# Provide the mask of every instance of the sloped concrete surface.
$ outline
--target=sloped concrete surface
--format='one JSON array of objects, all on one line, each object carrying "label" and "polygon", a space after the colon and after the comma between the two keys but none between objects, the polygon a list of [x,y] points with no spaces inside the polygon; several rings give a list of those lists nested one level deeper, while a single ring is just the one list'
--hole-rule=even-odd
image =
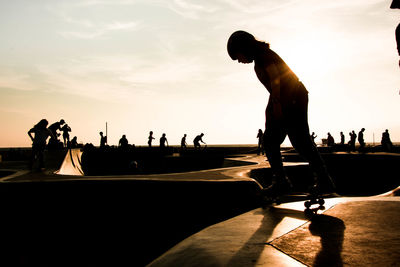
[{"label": "sloped concrete surface", "polygon": [[221,223],[212,226],[186,239],[152,262],[149,266],[281,266],[396,266],[400,261],[400,201],[398,197],[368,197],[364,198],[345,198],[327,199],[327,211],[308,220],[303,214],[303,202],[286,203],[269,209],[256,209]]}]

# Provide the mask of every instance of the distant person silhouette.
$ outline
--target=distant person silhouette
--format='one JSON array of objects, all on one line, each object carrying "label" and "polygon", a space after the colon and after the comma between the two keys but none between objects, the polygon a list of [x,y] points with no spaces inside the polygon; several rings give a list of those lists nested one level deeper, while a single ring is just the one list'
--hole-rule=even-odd
[{"label": "distant person silhouette", "polygon": [[77,148],[78,146],[77,138],[75,135],[71,140],[70,144],[70,148]]},{"label": "distant person silhouette", "polygon": [[128,148],[129,144],[128,139],[127,141],[126,135],[122,135],[122,136],[119,141],[119,147],[123,149],[124,149]]},{"label": "distant person silhouette", "polygon": [[360,146],[359,149],[361,152],[365,147],[364,134],[365,128],[362,128],[358,134],[358,141]]},{"label": "distant person silhouette", "polygon": [[385,132],[382,133],[382,137],[381,142],[382,148],[386,151],[391,151],[392,147],[392,143],[390,137],[390,135],[387,128],[385,131]]},{"label": "distant person silhouette", "polygon": [[[35,126],[28,131],[28,135],[32,141],[32,153],[30,162],[29,166],[32,171],[35,160],[38,160],[39,164],[39,169],[45,168],[44,167],[44,153],[46,146],[47,139],[50,135],[50,137],[54,137],[52,132],[51,130],[47,128],[48,122],[46,119],[42,119],[42,120],[38,122]],[[34,134],[34,136],[31,135]]]},{"label": "distant person silhouette", "polygon": [[70,137],[69,133],[71,130],[71,128],[67,125],[69,124],[64,124],[61,128],[62,133],[63,131],[63,135],[64,147],[68,147],[68,143],[70,142]]},{"label": "distant person silhouette", "polygon": [[200,142],[203,142],[201,143],[206,144],[202,139],[202,138],[204,135],[204,133],[200,133],[202,134],[196,136],[193,141],[194,145],[195,150],[196,149],[200,149],[201,147]]},{"label": "distant person silhouette", "polygon": [[263,137],[263,134],[264,136],[262,129],[259,129],[257,135],[258,140],[257,155],[260,155],[260,152],[263,156],[264,154]]},{"label": "distant person silhouette", "polygon": [[60,134],[56,131],[60,131],[62,130],[61,127],[65,122],[62,118],[59,122],[56,122],[50,125],[48,128],[52,133],[53,134],[49,141],[49,146],[56,147],[58,147],[59,142],[58,137]]},{"label": "distant person silhouette", "polygon": [[186,149],[187,148],[187,144],[186,140],[187,134],[184,134],[184,135],[181,140],[181,149]]},{"label": "distant person silhouette", "polygon": [[349,133],[350,137],[349,146],[350,146],[350,150],[352,151],[356,151],[355,145],[357,137],[357,135],[354,130],[353,131]]},{"label": "distant person silhouette", "polygon": [[152,142],[155,138],[153,136],[153,131],[150,131],[149,133],[148,142],[148,146],[151,147],[152,147]]},{"label": "distant person silhouette", "polygon": [[107,136],[105,136],[104,137],[103,132],[99,132],[100,136],[100,148],[105,148],[107,143]]},{"label": "distant person silhouette", "polygon": [[335,145],[335,142],[333,136],[328,132],[327,136],[328,134],[327,141],[327,146],[331,146]]},{"label": "distant person silhouette", "polygon": [[168,143],[168,139],[167,141],[166,135],[167,134],[163,133],[161,138],[160,139],[160,148],[166,148],[164,147],[169,146]]},{"label": "distant person silhouette", "polygon": [[340,137],[341,139],[340,144],[343,145],[345,144],[345,136],[342,131],[341,133],[340,131]]},{"label": "distant person silhouette", "polygon": [[327,144],[328,146],[332,146],[335,145],[335,142],[333,137],[330,133],[329,131],[327,134]]},{"label": "distant person silhouette", "polygon": [[292,186],[284,171],[280,149],[281,145],[287,134],[293,146],[301,156],[307,159],[312,167],[315,174],[317,175],[313,189],[324,193],[335,192],[335,187],[328,173],[324,163],[316,147],[314,146],[310,137],[307,114],[308,104],[308,91],[298,78],[282,59],[275,52],[271,50],[269,44],[255,39],[253,35],[243,31],[236,31],[230,37],[227,45],[228,53],[232,59],[245,64],[254,62],[254,69],[258,78],[268,91],[270,95],[266,111],[266,128],[264,132],[264,148],[273,173],[272,184],[268,188],[264,189],[264,193],[281,194],[292,189]]},{"label": "distant person silhouette", "polygon": [[313,133],[312,131],[311,137],[310,135],[313,144],[315,145],[313,146],[317,146],[315,142],[315,140],[317,136],[314,131]]}]

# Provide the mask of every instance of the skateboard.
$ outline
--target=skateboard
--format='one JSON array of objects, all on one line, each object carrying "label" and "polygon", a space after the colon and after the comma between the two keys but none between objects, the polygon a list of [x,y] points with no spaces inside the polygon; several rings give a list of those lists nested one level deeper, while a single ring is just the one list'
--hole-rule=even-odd
[{"label": "skateboard", "polygon": [[311,217],[317,214],[319,210],[325,210],[325,201],[322,195],[309,193],[299,192],[300,193],[295,193],[280,195],[270,195],[262,194],[261,199],[261,207],[264,208],[273,207],[285,202],[304,201],[304,213],[307,217]]},{"label": "skateboard", "polygon": [[305,209],[304,212],[306,216],[307,217],[311,217],[317,214],[319,210],[325,210],[325,205],[324,207],[325,201],[322,195],[309,194],[308,197],[309,199],[304,202]]}]

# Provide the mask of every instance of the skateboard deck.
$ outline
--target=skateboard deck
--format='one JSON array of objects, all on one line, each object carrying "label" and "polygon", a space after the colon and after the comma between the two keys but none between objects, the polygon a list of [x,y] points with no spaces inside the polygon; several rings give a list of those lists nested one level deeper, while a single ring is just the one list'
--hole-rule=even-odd
[{"label": "skateboard deck", "polygon": [[323,195],[304,193],[306,192],[296,192],[294,193],[286,194],[278,196],[274,196],[262,195],[261,200],[261,204],[262,208],[274,207],[283,203],[289,202],[304,201],[304,208],[305,206],[304,212],[307,217],[311,217],[317,214],[319,210],[323,210],[326,208],[324,207],[325,201]]}]

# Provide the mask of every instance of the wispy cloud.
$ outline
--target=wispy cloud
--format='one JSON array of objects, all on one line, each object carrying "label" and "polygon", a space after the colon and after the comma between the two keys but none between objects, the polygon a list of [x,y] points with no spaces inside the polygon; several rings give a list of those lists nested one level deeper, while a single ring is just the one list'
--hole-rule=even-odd
[{"label": "wispy cloud", "polygon": [[56,91],[114,102],[124,102],[150,95],[169,94],[183,90],[187,90],[188,87],[193,90],[190,86],[201,83],[205,67],[195,59],[190,60],[176,59],[171,58],[166,60],[155,63],[151,63],[139,57],[131,56],[118,57],[118,56],[111,57],[89,57],[67,61],[61,66],[57,66],[41,65],[37,67],[40,74],[47,83],[46,90]]},{"label": "wispy cloud", "polygon": [[[205,5],[203,2],[186,0],[174,0],[170,2],[168,0],[167,5],[167,7],[174,12],[182,17],[192,19],[200,19],[200,18],[204,19],[204,16],[201,16],[207,13],[213,13],[218,9],[216,5],[210,4]],[[201,3],[203,4],[198,4]]]},{"label": "wispy cloud", "polygon": [[139,2],[141,1],[135,0],[81,0],[74,4],[74,6],[81,7],[97,6],[108,5],[131,5]]},{"label": "wispy cloud", "polygon": [[87,30],[83,31],[70,31],[60,32],[60,33],[63,37],[68,39],[72,38],[85,39],[92,39],[107,35],[108,34],[115,32],[122,31],[132,31],[138,29],[139,24],[141,23],[135,22],[120,22],[116,21],[118,22],[112,22],[112,23],[100,26],[96,26],[92,23],[87,22]]},{"label": "wispy cloud", "polygon": [[0,73],[0,87],[5,88],[9,88],[9,89],[25,91],[38,90],[39,88],[35,82],[34,81],[33,76],[26,73],[21,74],[21,73],[9,69],[7,70],[1,70]]},{"label": "wispy cloud", "polygon": [[220,1],[234,9],[236,11],[240,11],[240,12],[249,14],[262,13],[265,15],[265,12],[277,10],[285,8],[293,8],[294,5],[296,5],[296,2],[300,2],[300,0],[292,0],[270,1],[264,1],[250,0],[252,1],[244,0],[220,0]]}]

